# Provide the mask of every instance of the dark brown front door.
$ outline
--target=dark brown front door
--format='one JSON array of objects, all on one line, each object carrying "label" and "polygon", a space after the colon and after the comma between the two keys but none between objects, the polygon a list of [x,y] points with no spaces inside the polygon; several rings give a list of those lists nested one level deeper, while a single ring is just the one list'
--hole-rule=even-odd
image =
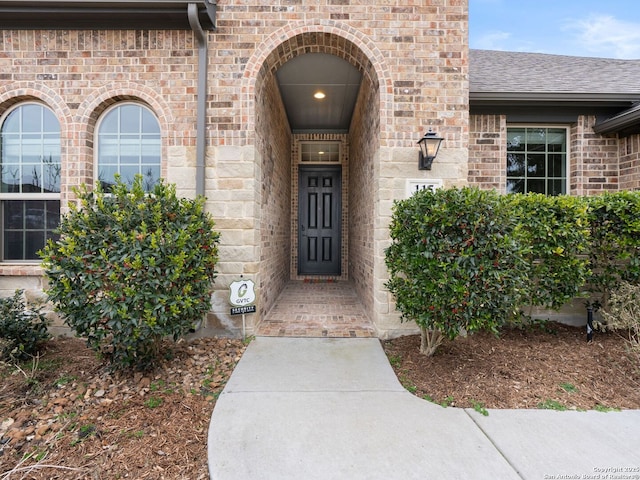
[{"label": "dark brown front door", "polygon": [[332,166],[301,166],[299,172],[299,186],[298,273],[302,275],[341,275],[341,168]]}]

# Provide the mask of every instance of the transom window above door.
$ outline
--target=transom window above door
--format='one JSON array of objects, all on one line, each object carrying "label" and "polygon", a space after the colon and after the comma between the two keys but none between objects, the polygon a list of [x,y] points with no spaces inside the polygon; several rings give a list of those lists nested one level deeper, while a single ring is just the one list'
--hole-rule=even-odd
[{"label": "transom window above door", "polygon": [[507,188],[507,193],[540,193],[548,195],[558,195],[567,193],[567,129],[563,127],[509,127],[507,131],[507,162],[506,166]]},{"label": "transom window above door", "polygon": [[105,191],[109,192],[115,182],[114,178],[117,173],[123,182],[131,184],[136,175],[142,175],[144,188],[149,192],[159,180],[161,172],[161,138],[159,122],[151,111],[142,105],[133,103],[123,103],[109,109],[100,120],[97,131],[97,180],[100,181]]},{"label": "transom window above door", "polygon": [[322,163],[326,162],[335,163],[340,163],[340,142],[304,142],[300,144],[300,161],[304,163]]}]

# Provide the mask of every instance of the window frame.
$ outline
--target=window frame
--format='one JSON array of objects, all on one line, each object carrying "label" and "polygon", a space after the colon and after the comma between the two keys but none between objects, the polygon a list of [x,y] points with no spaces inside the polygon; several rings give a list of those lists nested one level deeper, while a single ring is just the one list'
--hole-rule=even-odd
[{"label": "window frame", "polygon": [[[39,192],[4,192],[0,191],[0,264],[40,264],[42,260],[35,258],[9,259],[5,258],[5,209],[4,204],[9,201],[57,201],[59,211],[61,206],[61,191],[47,193]],[[59,130],[58,145],[60,149],[59,158],[60,171],[62,168],[62,129],[60,121],[54,111],[47,105],[43,102],[31,100],[19,102],[9,108],[0,115],[0,138],[1,138],[5,122],[11,113],[23,107],[30,105],[35,105],[47,110],[51,113],[58,123]],[[45,232],[46,239],[46,232],[53,231],[46,227],[46,220],[42,230]],[[2,152],[0,150],[0,169],[3,165]],[[62,190],[62,178],[58,189]],[[41,135],[46,132],[39,131]],[[29,230],[25,228],[23,232]]]},{"label": "window frame", "polygon": [[[100,115],[96,123],[93,139],[94,141],[94,157],[93,161],[94,173],[94,182],[102,182],[99,177],[100,173],[100,138],[102,125],[104,121],[110,113],[117,109],[128,105],[132,105],[145,110],[152,115],[158,128],[158,146],[159,150],[157,168],[158,166],[158,175],[156,183],[162,179],[162,161],[163,157],[162,153],[163,149],[162,142],[162,131],[159,119],[155,112],[144,102],[127,100],[117,102],[105,109]],[[121,173],[122,161],[119,155],[117,167]],[[139,163],[135,164],[124,164],[127,166],[137,165],[141,170],[144,164]],[[118,130],[117,134],[120,142],[122,131]],[[140,131],[137,133],[141,135],[144,133]],[[156,166],[156,164],[150,164],[150,166]],[[123,176],[121,180],[126,180]]]},{"label": "window frame", "polygon": [[[520,193],[518,192],[508,192],[508,180],[511,178],[519,178],[530,179],[528,175],[521,177],[510,176],[507,171],[508,165],[508,156],[510,152],[508,149],[509,137],[509,130],[514,129],[525,129],[525,134],[527,130],[543,129],[547,130],[554,129],[560,129],[565,131],[565,147],[564,170],[565,172],[563,185],[565,191],[557,195],[569,194],[570,190],[570,144],[571,126],[566,124],[522,123],[508,123],[506,126],[506,135],[505,144],[506,154],[504,159],[505,185],[505,193]],[[562,177],[548,176],[548,163],[545,167],[545,175],[542,177],[531,177],[537,179],[545,180],[545,191],[544,195],[553,195],[548,192],[548,181],[551,179],[558,179]],[[545,158],[550,152],[545,148]],[[525,193],[538,193],[536,192],[530,192],[525,189]]]},{"label": "window frame", "polygon": [[[303,140],[299,141],[298,152],[298,158],[297,160],[300,165],[340,165],[343,163],[342,154],[343,142],[339,140]],[[312,145],[317,146],[326,145],[337,146],[337,160],[303,160],[304,148],[305,145]]]}]

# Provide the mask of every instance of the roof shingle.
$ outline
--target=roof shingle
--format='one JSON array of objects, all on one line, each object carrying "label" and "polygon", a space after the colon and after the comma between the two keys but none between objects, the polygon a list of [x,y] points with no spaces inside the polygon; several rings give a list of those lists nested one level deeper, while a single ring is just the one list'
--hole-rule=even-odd
[{"label": "roof shingle", "polygon": [[640,60],[626,60],[531,53],[482,50],[471,49],[470,54],[470,93],[558,93],[581,94],[640,94]]}]

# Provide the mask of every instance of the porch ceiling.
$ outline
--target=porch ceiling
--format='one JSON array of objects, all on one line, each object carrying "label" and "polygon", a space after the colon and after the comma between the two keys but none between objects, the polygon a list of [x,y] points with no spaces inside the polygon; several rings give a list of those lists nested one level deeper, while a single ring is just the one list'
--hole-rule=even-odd
[{"label": "porch ceiling", "polygon": [[[348,132],[362,77],[358,69],[345,60],[333,55],[321,53],[310,53],[295,57],[284,64],[276,73],[278,84],[291,128],[294,133],[309,133],[322,132],[343,133]],[[320,90],[326,96],[322,99],[314,99],[314,94]]]}]

